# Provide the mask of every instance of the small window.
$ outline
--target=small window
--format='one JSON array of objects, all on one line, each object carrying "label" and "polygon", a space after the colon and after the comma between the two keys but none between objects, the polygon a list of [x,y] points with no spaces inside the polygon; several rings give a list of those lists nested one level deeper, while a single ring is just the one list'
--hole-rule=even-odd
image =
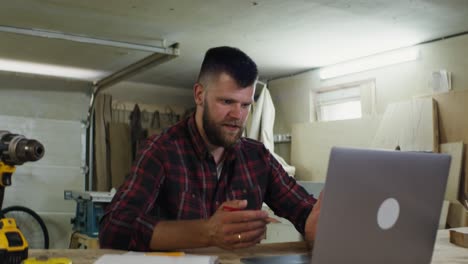
[{"label": "small window", "polygon": [[374,82],[370,81],[365,81],[321,89],[313,93],[313,102],[315,114],[317,121],[329,121],[353,119],[357,119],[363,117],[363,115],[371,115],[374,111]]},{"label": "small window", "polygon": [[362,116],[360,91],[359,87],[355,87],[351,88],[347,88],[324,92],[317,93],[316,98],[316,105],[317,115],[318,121],[328,121],[341,120],[361,118]]}]

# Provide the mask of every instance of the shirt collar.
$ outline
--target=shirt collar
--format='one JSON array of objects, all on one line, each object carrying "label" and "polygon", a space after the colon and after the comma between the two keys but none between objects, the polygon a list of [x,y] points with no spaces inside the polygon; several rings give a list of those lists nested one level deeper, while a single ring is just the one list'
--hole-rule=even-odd
[{"label": "shirt collar", "polygon": [[[194,114],[188,118],[188,129],[190,136],[192,142],[196,153],[200,159],[204,159],[210,155],[208,148],[199,131],[196,124],[195,119],[195,114]],[[225,161],[229,161],[234,160],[236,156],[235,153],[239,150],[241,143],[240,139],[231,147],[226,149]]]}]

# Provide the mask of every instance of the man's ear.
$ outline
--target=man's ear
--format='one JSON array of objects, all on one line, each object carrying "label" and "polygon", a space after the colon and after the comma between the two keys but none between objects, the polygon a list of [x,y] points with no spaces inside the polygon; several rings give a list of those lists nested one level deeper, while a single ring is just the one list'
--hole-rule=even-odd
[{"label": "man's ear", "polygon": [[196,83],[194,86],[193,90],[194,96],[195,104],[200,106],[203,105],[203,101],[205,89],[204,88],[200,83]]}]

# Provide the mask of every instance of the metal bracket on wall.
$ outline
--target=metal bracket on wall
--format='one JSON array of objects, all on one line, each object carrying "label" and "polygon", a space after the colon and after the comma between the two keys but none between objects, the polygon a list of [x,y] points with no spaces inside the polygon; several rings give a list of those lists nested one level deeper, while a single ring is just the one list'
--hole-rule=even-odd
[{"label": "metal bracket on wall", "polygon": [[274,139],[274,143],[290,143],[291,141],[291,134],[274,134],[273,139]]},{"label": "metal bracket on wall", "polygon": [[130,49],[151,52],[154,53],[98,81],[94,82],[86,122],[89,126],[91,111],[94,110],[94,102],[95,98],[99,92],[123,80],[127,79],[136,74],[152,67],[163,63],[176,57],[180,54],[178,42],[167,46],[166,39],[159,39],[159,46],[138,44],[129,42],[117,41],[80,35],[48,30],[33,28],[35,29],[0,25],[0,32],[47,38],[65,40],[76,42],[98,45]]},{"label": "metal bracket on wall", "polygon": [[24,28],[0,25],[0,32],[46,38],[66,40],[76,42],[120,48],[132,49],[136,50],[152,52],[152,54],[98,81],[94,82],[88,112],[87,122],[90,122],[91,111],[94,110],[94,100],[98,93],[107,88],[138,73],[177,57],[180,53],[179,48],[179,43],[175,43],[168,46],[165,39],[159,39],[159,46],[146,45],[112,40],[81,35],[34,28]]},{"label": "metal bracket on wall", "polygon": [[157,46],[132,43],[129,42],[117,41],[107,39],[91,37],[83,35],[73,34],[56,31],[50,31],[50,30],[15,27],[11,26],[0,25],[0,32],[17,34],[31,36],[54,39],[66,40],[76,42],[98,45],[114,47],[122,48],[131,49],[150,52],[155,52],[164,53],[167,46],[168,46],[165,39],[158,39],[159,43]]}]

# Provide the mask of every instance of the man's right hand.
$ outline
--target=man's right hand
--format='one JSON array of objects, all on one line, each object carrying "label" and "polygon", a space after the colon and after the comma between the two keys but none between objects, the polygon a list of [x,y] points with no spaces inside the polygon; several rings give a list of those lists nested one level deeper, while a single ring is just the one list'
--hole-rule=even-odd
[{"label": "man's right hand", "polygon": [[[223,203],[211,218],[207,221],[207,231],[209,235],[211,246],[216,246],[225,249],[235,249],[251,247],[259,243],[264,237],[266,230],[266,226],[269,222],[268,214],[266,211],[258,210],[244,210],[247,206],[247,200],[232,200]],[[239,211],[230,211],[223,209],[223,207],[235,208]]]}]

